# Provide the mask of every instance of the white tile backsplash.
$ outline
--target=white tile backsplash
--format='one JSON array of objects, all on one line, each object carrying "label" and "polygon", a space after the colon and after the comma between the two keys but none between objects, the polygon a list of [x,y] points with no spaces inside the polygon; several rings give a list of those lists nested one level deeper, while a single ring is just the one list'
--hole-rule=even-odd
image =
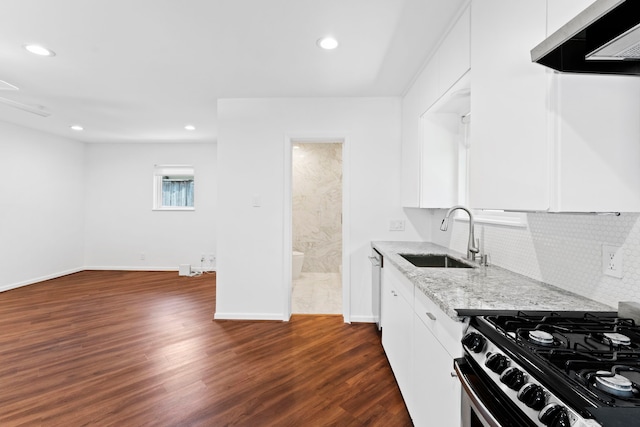
[{"label": "white tile backsplash", "polygon": [[[519,228],[476,224],[476,237],[484,236],[484,246],[492,263],[529,277],[551,284],[615,307],[619,301],[640,301],[640,213],[624,213],[619,216],[609,215],[528,213],[528,228]],[[451,228],[451,234],[433,230],[434,241],[466,254],[468,234],[468,223],[456,221]],[[623,275],[621,279],[604,275],[602,271],[602,247],[604,243],[622,247],[623,255]],[[434,223],[439,223],[440,211],[435,211]]]}]

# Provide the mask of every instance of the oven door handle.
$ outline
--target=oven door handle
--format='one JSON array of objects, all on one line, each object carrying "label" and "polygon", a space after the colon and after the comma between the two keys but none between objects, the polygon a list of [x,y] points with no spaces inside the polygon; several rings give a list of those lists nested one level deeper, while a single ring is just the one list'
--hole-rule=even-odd
[{"label": "oven door handle", "polygon": [[471,384],[460,367],[457,359],[454,359],[454,369],[461,384],[473,407],[487,424],[488,423],[490,427],[502,427],[501,425],[482,402],[480,398],[473,389]]}]

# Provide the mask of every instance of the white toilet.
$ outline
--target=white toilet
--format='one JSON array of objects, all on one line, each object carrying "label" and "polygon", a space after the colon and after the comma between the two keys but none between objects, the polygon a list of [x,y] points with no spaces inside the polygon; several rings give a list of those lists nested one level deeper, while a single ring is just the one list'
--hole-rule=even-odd
[{"label": "white toilet", "polygon": [[302,270],[304,259],[304,253],[300,252],[294,251],[292,253],[292,279],[297,279],[300,275]]}]

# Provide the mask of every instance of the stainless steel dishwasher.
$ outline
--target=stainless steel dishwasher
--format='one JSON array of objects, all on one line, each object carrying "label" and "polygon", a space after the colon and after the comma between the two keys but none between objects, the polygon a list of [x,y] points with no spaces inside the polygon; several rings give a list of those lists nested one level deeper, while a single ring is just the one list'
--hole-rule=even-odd
[{"label": "stainless steel dishwasher", "polygon": [[372,311],[379,331],[381,328],[381,286],[383,262],[383,256],[376,250],[372,248],[372,254],[369,258],[372,264]]}]

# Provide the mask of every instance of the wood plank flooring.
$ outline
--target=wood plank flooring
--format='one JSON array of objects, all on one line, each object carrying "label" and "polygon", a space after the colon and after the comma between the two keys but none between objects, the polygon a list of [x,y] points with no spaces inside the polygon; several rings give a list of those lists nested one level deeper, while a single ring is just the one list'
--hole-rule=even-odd
[{"label": "wood plank flooring", "polygon": [[376,327],[370,324],[344,324],[341,316],[294,316],[290,322],[214,321],[215,295],[215,275],[205,275],[195,278],[180,277],[174,272],[133,272],[88,271],[0,293],[0,426],[391,426],[411,426],[410,419],[381,346]]}]

